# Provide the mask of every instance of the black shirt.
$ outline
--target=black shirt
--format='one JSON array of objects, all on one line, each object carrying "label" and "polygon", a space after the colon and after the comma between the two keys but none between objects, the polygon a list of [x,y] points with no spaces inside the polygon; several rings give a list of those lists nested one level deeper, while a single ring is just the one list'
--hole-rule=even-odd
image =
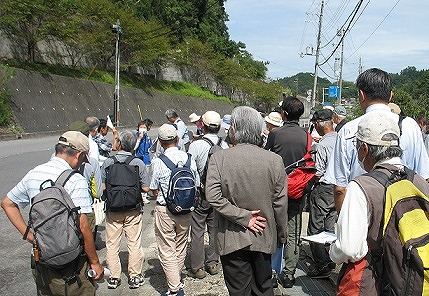
[{"label": "black shirt", "polygon": [[307,150],[307,139],[308,141],[307,133],[299,126],[298,121],[286,121],[283,126],[274,130],[270,131],[265,148],[267,150],[274,152],[282,157],[285,167],[299,160],[306,154]]}]

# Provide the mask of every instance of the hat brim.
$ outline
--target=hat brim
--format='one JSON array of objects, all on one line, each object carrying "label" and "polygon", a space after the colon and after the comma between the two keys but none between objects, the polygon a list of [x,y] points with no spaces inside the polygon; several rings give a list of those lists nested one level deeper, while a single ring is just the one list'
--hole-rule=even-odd
[{"label": "hat brim", "polygon": [[273,120],[272,121],[269,117],[265,117],[265,120],[266,122],[278,127],[280,127],[282,123],[281,122],[277,122]]},{"label": "hat brim", "polygon": [[229,129],[230,128],[230,124],[228,124],[222,121],[221,123],[221,127],[225,129]]}]

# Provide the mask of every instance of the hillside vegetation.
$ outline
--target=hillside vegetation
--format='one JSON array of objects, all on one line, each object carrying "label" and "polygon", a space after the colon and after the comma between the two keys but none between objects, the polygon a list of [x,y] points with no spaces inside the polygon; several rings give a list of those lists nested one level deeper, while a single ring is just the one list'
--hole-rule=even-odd
[{"label": "hillside vegetation", "polygon": [[64,56],[58,57],[58,53],[53,50],[51,54],[54,60],[63,61],[67,59],[73,69],[85,65],[104,71],[111,69],[114,62],[116,34],[111,26],[119,20],[122,28],[121,45],[121,69],[125,69],[129,66],[141,66],[146,69],[160,69],[170,62],[181,68],[191,68],[196,76],[203,75],[212,77],[224,86],[242,90],[247,94],[249,102],[261,101],[268,104],[279,99],[286,90],[277,83],[266,83],[267,68],[265,63],[257,60],[247,51],[244,43],[230,40],[226,22],[228,18],[224,6],[225,1],[201,0],[156,0],[146,1],[124,0],[64,0],[56,1],[34,0],[3,0],[0,15],[0,29],[23,55],[27,63],[35,63],[39,54],[37,44],[61,44]]}]

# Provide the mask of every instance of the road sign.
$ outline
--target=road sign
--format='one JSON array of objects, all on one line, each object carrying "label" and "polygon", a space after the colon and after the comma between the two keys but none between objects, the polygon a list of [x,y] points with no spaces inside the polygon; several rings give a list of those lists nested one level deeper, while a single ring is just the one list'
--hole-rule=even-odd
[{"label": "road sign", "polygon": [[339,87],[337,86],[329,86],[328,90],[328,94],[329,98],[338,98],[339,96]]}]

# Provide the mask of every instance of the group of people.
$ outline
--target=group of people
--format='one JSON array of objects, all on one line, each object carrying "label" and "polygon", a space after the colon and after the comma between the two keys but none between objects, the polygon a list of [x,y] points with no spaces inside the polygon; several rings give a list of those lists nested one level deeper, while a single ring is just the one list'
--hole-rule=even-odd
[{"label": "group of people", "polygon": [[[113,144],[104,139],[109,129],[106,122],[90,116],[83,122],[70,123],[70,130],[63,134],[55,147],[55,157],[30,171],[3,199],[2,206],[13,225],[23,234],[28,230],[19,208],[31,204],[32,198],[40,192],[40,184],[48,179],[54,180],[66,169],[81,170],[82,175],[75,173],[65,185],[75,205],[80,207],[79,226],[83,236],[86,259],[81,261],[77,281],[66,283],[62,279],[76,271],[65,269],[63,275],[42,265],[33,270],[38,293],[44,295],[60,293],[67,284],[67,294],[86,295],[95,294],[95,288],[86,275],[87,265],[96,272],[93,281],[102,278],[103,270],[96,252],[94,242],[95,225],[100,223],[91,206],[105,192],[111,190],[115,164],[124,163],[137,168],[134,172],[137,176],[140,201],[135,205],[125,208],[106,207],[106,233],[107,265],[110,270],[108,287],[114,289],[121,285],[119,251],[122,233],[125,233],[129,253],[128,282],[130,288],[137,288],[145,283],[142,268],[144,256],[141,242],[143,207],[151,190],[156,201],[154,216],[158,256],[166,277],[168,289],[165,295],[184,295],[184,265],[189,241],[191,255],[187,276],[198,279],[218,273],[221,264],[226,285],[230,295],[273,295],[272,267],[271,256],[283,244],[284,265],[278,277],[283,287],[290,288],[295,284],[295,272],[298,264],[304,198],[288,198],[287,168],[308,153],[312,139],[307,131],[299,126],[299,120],[304,112],[304,104],[297,97],[286,97],[278,109],[266,115],[250,107],[242,106],[234,108],[231,114],[222,118],[216,111],[208,111],[199,116],[194,113],[189,116],[189,121],[197,125],[197,133],[190,135],[185,123],[172,108],[164,113],[168,122],[159,127],[156,141],[152,140],[147,133],[154,123],[148,118],[138,123],[137,132],[127,131],[118,132],[113,126]],[[390,170],[401,170],[405,167],[417,172],[416,185],[426,196],[429,192],[429,184],[420,180],[429,179],[429,158],[424,145],[421,130],[416,121],[409,117],[401,118],[387,106],[393,95],[391,77],[385,72],[375,67],[360,74],[356,82],[359,93],[359,104],[366,114],[347,123],[346,110],[342,106],[316,111],[310,118],[318,139],[313,144],[315,167],[314,183],[308,196],[309,214],[308,235],[317,234],[324,231],[333,232],[337,223],[337,239],[329,246],[313,243],[310,246],[315,265],[306,274],[313,278],[328,277],[337,264],[344,264],[339,280],[338,295],[378,295],[380,291],[377,275],[383,267],[370,265],[369,253],[380,252],[384,188],[375,185],[363,174],[384,165],[389,165]],[[185,166],[190,156],[190,169],[195,178],[200,203],[193,211],[179,215],[172,214],[166,205],[171,171],[163,159],[159,158],[162,153],[176,166]],[[226,140],[218,136],[222,127],[228,127]],[[205,249],[204,236],[207,229],[209,244]],[[27,240],[33,244],[34,238],[30,230]],[[221,147],[214,153],[210,153],[215,145]],[[107,192],[108,199],[115,194]]]}]

